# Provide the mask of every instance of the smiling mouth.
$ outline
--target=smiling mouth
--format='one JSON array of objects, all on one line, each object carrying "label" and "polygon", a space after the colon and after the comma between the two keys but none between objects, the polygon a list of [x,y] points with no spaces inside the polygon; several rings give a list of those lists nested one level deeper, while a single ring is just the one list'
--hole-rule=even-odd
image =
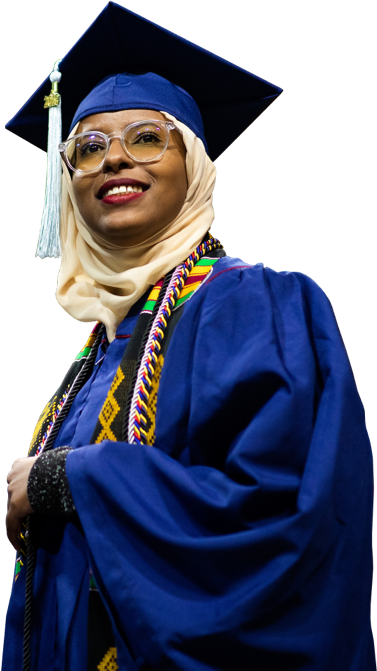
[{"label": "smiling mouth", "polygon": [[103,199],[115,195],[122,195],[134,193],[141,193],[147,189],[141,186],[123,185],[121,186],[115,186],[103,192],[100,196]]},{"label": "smiling mouth", "polygon": [[117,205],[119,206],[130,202],[142,198],[145,192],[141,189],[140,191],[135,192],[134,190],[132,191],[111,193],[107,192],[107,194],[102,198],[100,202],[106,205]]}]

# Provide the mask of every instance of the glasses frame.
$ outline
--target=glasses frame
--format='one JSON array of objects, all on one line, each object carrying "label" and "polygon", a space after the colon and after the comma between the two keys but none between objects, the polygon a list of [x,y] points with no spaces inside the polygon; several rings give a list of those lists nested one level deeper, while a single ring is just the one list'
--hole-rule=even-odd
[{"label": "glasses frame", "polygon": [[[102,167],[108,155],[111,144],[111,140],[116,139],[120,140],[122,148],[128,157],[137,163],[152,163],[160,160],[165,152],[169,143],[170,137],[170,131],[175,130],[181,132],[174,123],[168,120],[150,119],[141,120],[134,122],[126,126],[121,133],[115,132],[108,134],[108,135],[100,131],[94,130],[89,131],[78,134],[71,137],[66,141],[59,144],[58,148],[62,159],[68,168],[74,172],[85,174],[89,174],[94,172],[98,172]],[[125,135],[128,130],[139,125],[149,124],[147,123],[153,123],[163,127],[166,133],[166,140],[165,145],[159,154],[151,159],[136,159],[128,150],[125,143]],[[100,135],[106,141],[106,152],[100,164],[91,170],[81,170],[72,166],[68,157],[67,152],[68,147],[72,141],[80,137],[92,135],[94,133]]]}]

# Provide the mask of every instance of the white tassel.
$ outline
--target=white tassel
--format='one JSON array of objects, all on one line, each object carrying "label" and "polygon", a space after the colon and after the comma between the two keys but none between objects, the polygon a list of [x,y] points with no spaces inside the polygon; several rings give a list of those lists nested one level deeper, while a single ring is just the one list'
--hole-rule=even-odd
[{"label": "white tassel", "polygon": [[62,77],[58,69],[60,60],[55,63],[50,79],[52,86],[50,94],[44,98],[44,107],[49,109],[48,116],[48,131],[47,164],[45,199],[44,207],[36,255],[42,258],[57,258],[61,256],[60,235],[61,184],[62,167],[58,146],[62,139],[61,97],[58,91],[58,83]]}]

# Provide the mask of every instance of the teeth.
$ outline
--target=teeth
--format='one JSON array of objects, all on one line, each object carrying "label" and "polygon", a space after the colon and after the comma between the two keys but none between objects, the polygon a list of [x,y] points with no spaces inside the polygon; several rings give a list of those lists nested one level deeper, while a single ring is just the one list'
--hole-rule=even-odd
[{"label": "teeth", "polygon": [[123,185],[118,187],[116,186],[112,188],[105,192],[103,197],[105,197],[113,195],[120,193],[120,194],[125,193],[139,193],[143,191],[142,187],[140,186]]}]

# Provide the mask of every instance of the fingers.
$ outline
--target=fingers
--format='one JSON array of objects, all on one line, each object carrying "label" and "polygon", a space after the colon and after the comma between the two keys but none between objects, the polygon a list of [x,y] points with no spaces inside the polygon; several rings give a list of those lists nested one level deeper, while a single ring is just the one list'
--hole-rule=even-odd
[{"label": "fingers", "polygon": [[14,459],[14,461],[12,461],[12,465],[6,476],[5,481],[8,482],[11,478],[13,474],[12,467],[13,469],[13,465],[17,460],[18,462],[18,459]]},{"label": "fingers", "polygon": [[[6,527],[8,539],[16,550],[16,551],[20,551],[21,545],[20,535],[22,530],[22,519],[17,512],[17,505],[15,511],[14,498],[17,502],[19,497],[14,496],[15,481],[14,480],[16,475],[15,470],[15,466],[17,469],[17,462],[20,460],[16,460],[13,464],[11,470],[8,474],[7,478],[8,488],[7,513],[6,520]],[[13,499],[13,505],[12,502],[12,497]]]},{"label": "fingers", "polygon": [[20,536],[22,529],[22,519],[17,518],[9,511],[6,517],[6,526],[8,539],[16,550],[16,551],[20,551],[21,545]]}]

